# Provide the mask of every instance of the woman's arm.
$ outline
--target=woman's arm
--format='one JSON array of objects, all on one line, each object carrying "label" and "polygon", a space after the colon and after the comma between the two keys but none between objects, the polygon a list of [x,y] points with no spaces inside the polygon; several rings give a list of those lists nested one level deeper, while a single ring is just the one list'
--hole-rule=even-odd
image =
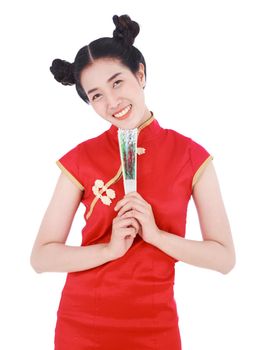
[{"label": "woman's arm", "polygon": [[200,178],[194,187],[193,192],[193,198],[198,214],[203,241],[197,241],[185,239],[178,236],[161,231],[154,243],[161,250],[177,259],[187,263],[201,267],[215,270],[225,274],[231,271],[235,264],[235,252],[229,223],[223,202],[218,181],[214,167],[211,161],[202,174]]},{"label": "woman's arm", "polygon": [[127,194],[122,200],[117,203],[115,210],[119,210],[118,215],[125,217],[133,217],[137,219],[141,226],[140,234],[143,239],[174,258],[189,264],[218,271],[224,274],[228,273],[235,266],[235,252],[230,227],[222,199],[216,174],[212,162],[210,162],[202,173],[193,190],[193,198],[197,209],[203,240],[203,241],[190,240],[165,231],[159,230],[155,222],[152,207],[139,194],[135,192]]},{"label": "woman's arm", "polygon": [[80,203],[82,192],[65,174],[61,173],[51,200],[41,223],[38,234],[33,247],[30,259],[31,265],[37,273],[49,271],[60,272],[71,272],[85,270],[104,264],[112,259],[105,248],[107,244],[99,244],[82,247],[76,247],[64,245],[70,231],[73,219]]}]

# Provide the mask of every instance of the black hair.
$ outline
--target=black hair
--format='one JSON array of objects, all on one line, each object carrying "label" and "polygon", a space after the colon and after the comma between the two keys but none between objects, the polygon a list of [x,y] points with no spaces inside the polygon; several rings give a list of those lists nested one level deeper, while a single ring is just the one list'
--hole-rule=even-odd
[{"label": "black hair", "polygon": [[139,65],[141,62],[144,66],[145,78],[146,76],[146,65],[145,60],[141,52],[137,48],[133,46],[134,41],[140,30],[138,23],[134,21],[127,15],[118,16],[114,15],[112,19],[116,27],[113,33],[113,38],[105,37],[94,40],[89,44],[81,48],[76,55],[74,62],[70,63],[61,59],[54,59],[50,68],[50,70],[56,80],[64,85],[75,85],[79,95],[86,103],[90,102],[80,82],[80,74],[82,70],[92,64],[94,60],[102,58],[108,58],[117,59],[124,65],[130,69],[134,75],[139,69]]}]

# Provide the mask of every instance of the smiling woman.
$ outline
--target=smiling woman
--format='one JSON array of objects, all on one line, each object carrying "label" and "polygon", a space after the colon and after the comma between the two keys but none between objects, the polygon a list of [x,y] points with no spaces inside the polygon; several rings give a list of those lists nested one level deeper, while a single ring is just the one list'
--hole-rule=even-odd
[{"label": "smiling woman", "polygon": [[[150,111],[145,105],[145,100],[143,87],[145,83],[144,65],[140,63],[138,71],[134,74],[130,71],[131,70],[116,59],[102,58],[94,61],[94,64],[82,70],[80,80],[83,88],[87,95],[92,106],[97,114],[117,127],[121,128],[130,129],[135,128],[147,120],[150,116]],[[98,88],[90,88],[94,86]]]},{"label": "smiling woman", "polygon": [[81,48],[78,52],[72,64],[60,59],[55,59],[52,63],[50,70],[54,75],[55,79],[65,85],[70,85],[75,84],[78,94],[86,103],[91,104],[98,115],[107,120],[117,127],[126,128],[134,128],[150,117],[150,112],[145,105],[144,90],[146,79],[146,65],[145,60],[142,54],[137,48],[133,46],[134,40],[139,32],[139,25],[127,16],[113,16],[113,20],[117,28],[113,31],[113,38],[100,38]]},{"label": "smiling woman", "polygon": [[[31,255],[31,264],[37,272],[51,271],[68,272],[58,309],[55,333],[55,350],[81,350],[86,349],[117,350],[157,350],[181,350],[181,341],[174,292],[175,263],[179,260],[192,265],[215,270],[226,275],[235,265],[235,254],[230,227],[223,203],[211,155],[206,149],[191,139],[171,129],[162,128],[152,112],[146,105],[144,91],[146,80],[146,65],[142,53],[132,45],[140,27],[126,15],[112,17],[116,28],[113,33],[113,38],[100,38],[79,50],[73,63],[58,59],[54,60],[50,69],[56,80],[65,85],[75,85],[79,95],[100,116],[111,124],[110,128],[100,135],[80,143],[57,160],[61,173],[51,201],[42,221]],[[137,129],[137,192],[124,193],[118,138],[118,129]],[[201,226],[202,241],[186,240],[185,233],[188,203],[192,196],[195,202]],[[82,243],[80,247],[67,246],[66,242],[75,214],[81,202],[86,208],[84,215],[86,223],[82,230]]]}]

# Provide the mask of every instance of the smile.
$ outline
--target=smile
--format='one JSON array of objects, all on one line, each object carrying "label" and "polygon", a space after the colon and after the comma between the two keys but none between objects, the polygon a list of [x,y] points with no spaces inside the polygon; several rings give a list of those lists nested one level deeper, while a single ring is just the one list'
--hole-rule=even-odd
[{"label": "smile", "polygon": [[132,105],[129,105],[120,112],[115,114],[113,114],[113,117],[117,118],[121,118],[125,116],[131,109]]}]

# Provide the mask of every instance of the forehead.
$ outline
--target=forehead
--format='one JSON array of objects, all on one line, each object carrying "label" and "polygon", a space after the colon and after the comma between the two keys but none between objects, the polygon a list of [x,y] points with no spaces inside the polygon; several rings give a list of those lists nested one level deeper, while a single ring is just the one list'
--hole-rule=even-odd
[{"label": "forehead", "polygon": [[84,69],[81,73],[81,83],[83,87],[86,91],[90,90],[90,89],[99,87],[102,85],[106,84],[107,80],[112,76],[117,73],[132,74],[128,67],[124,66],[119,60],[115,59],[107,58],[103,58],[105,59],[100,59],[96,60],[89,66]]}]

